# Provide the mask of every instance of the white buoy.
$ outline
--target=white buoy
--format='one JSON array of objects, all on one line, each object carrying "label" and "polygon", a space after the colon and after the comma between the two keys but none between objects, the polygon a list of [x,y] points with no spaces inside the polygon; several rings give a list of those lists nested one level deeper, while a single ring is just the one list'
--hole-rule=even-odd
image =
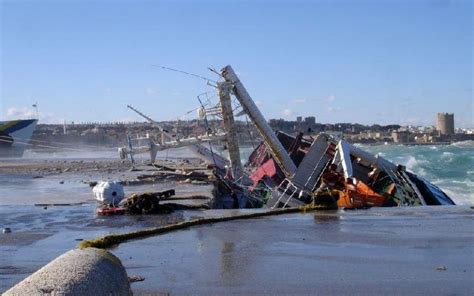
[{"label": "white buoy", "polygon": [[115,181],[113,182],[108,182],[100,181],[95,187],[94,185],[93,191],[96,201],[102,204],[113,206],[114,205],[118,205],[125,195],[124,193],[123,186],[119,183]]}]

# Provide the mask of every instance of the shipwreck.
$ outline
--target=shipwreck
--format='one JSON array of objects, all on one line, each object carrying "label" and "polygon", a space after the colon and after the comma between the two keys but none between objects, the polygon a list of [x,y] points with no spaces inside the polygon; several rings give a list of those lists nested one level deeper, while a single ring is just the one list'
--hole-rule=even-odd
[{"label": "shipwreck", "polygon": [[[180,138],[161,127],[159,123],[130,106],[128,107],[138,113],[159,129],[162,135],[159,142],[150,138],[128,139],[128,147],[118,148],[121,158],[132,158],[135,153],[150,153],[151,162],[155,161],[157,151],[178,147],[187,146],[206,162],[213,167],[217,191],[216,198],[221,200],[220,205],[224,208],[236,208],[255,207],[278,208],[297,207],[307,205],[322,205],[328,208],[355,209],[373,207],[454,205],[452,199],[438,187],[400,165],[392,162],[378,155],[373,155],[345,141],[323,133],[313,136],[301,134],[291,135],[278,131],[273,131],[231,66],[226,66],[219,73],[221,79],[216,86],[220,103],[210,108],[201,107],[198,112],[201,119],[206,120],[209,114],[217,114],[222,121],[223,130],[219,131],[208,130],[205,135],[186,138]],[[254,150],[244,165],[242,161],[234,116],[236,111],[232,104],[232,96],[240,104],[238,113],[247,115],[263,140]],[[212,141],[225,141],[227,149],[228,158],[218,154],[208,145],[202,145]]]}]

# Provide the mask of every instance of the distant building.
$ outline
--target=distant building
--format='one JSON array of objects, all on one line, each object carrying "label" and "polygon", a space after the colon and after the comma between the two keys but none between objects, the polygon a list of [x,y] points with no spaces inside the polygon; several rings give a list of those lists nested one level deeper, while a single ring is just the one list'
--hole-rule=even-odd
[{"label": "distant building", "polygon": [[408,143],[409,141],[409,132],[406,130],[397,130],[392,132],[392,138],[394,143]]},{"label": "distant building", "polygon": [[311,133],[315,131],[316,126],[315,117],[311,116],[304,118],[304,123],[301,123],[300,126],[304,128],[304,132],[307,133]]},{"label": "distant building", "polygon": [[301,123],[302,121],[302,116],[297,116],[296,120],[298,122],[296,123]]},{"label": "distant building", "polygon": [[437,129],[440,133],[442,135],[453,135],[454,133],[454,114],[452,113],[438,113],[437,116]]},{"label": "distant building", "polygon": [[308,126],[313,127],[311,126],[315,126],[315,117],[311,116],[305,118],[305,122]]}]

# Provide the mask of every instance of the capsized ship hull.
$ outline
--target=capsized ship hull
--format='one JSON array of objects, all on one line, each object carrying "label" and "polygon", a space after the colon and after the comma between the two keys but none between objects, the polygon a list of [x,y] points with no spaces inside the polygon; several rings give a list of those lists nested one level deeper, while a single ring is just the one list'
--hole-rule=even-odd
[{"label": "capsized ship hull", "polygon": [[22,157],[28,143],[37,125],[38,119],[27,119],[24,120],[0,121],[0,157]]},{"label": "capsized ship hull", "polygon": [[295,173],[290,177],[286,177],[280,167],[275,161],[264,143],[255,149],[246,165],[252,183],[255,188],[263,187],[272,188],[271,196],[265,205],[269,207],[293,207],[311,203],[319,199],[323,201],[328,200],[336,202],[338,207],[348,209],[380,206],[454,205],[453,201],[437,186],[411,172],[407,171],[405,167],[393,163],[381,157],[372,155],[342,140],[338,141],[327,135],[321,134],[313,138],[304,138],[301,134],[296,137],[291,136],[281,132],[276,132],[277,137],[297,167]]}]

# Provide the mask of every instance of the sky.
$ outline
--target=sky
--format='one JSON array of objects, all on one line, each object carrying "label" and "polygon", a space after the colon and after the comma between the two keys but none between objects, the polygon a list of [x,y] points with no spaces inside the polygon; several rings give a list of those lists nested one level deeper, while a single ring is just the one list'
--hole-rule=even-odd
[{"label": "sky", "polygon": [[371,124],[434,125],[437,112],[454,112],[456,127],[474,127],[472,22],[473,5],[469,0],[395,1],[112,1],[105,0],[60,1],[12,1],[0,0],[1,31],[0,42],[0,120],[36,116],[32,105],[36,103],[42,123],[125,121],[143,120],[125,106],[130,104],[158,121],[196,118],[195,112],[185,114],[199,105],[197,95],[207,92],[211,100],[217,102],[216,89],[205,80],[159,67],[164,66],[203,76],[213,80],[220,78],[207,67],[218,70],[230,63],[266,118],[281,118],[293,120],[298,116],[315,116],[317,122],[328,123],[347,122]]}]

